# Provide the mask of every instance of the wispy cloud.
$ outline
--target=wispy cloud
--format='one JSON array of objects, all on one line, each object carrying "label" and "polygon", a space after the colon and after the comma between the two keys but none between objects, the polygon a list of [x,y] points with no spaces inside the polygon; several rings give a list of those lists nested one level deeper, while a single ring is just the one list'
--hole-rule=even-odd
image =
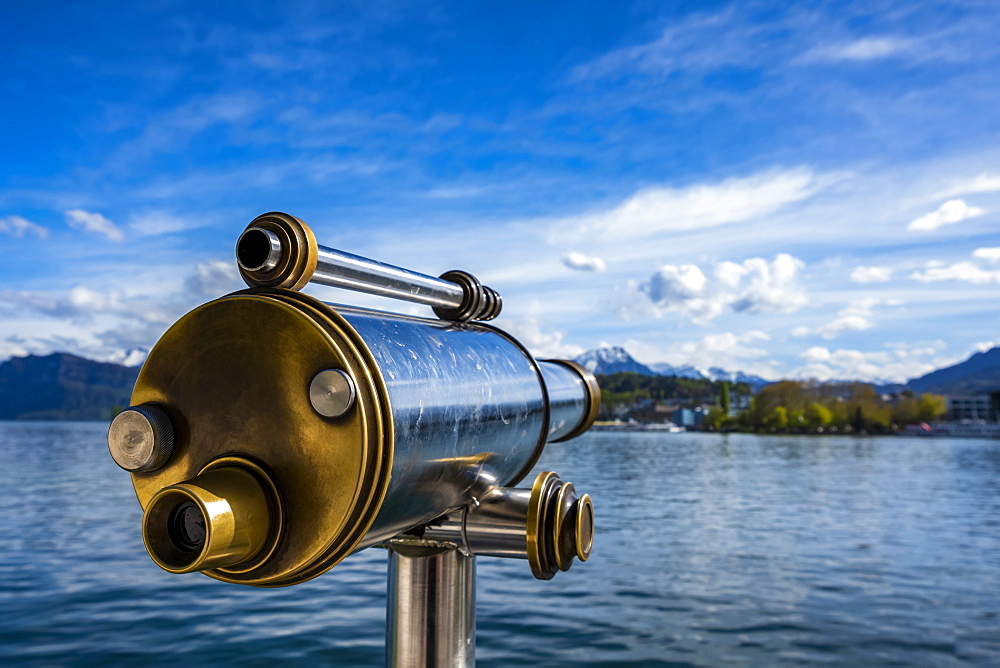
[{"label": "wispy cloud", "polygon": [[955,181],[945,189],[935,195],[935,199],[943,199],[952,198],[957,195],[1000,192],[1000,175],[983,172],[971,178]]},{"label": "wispy cloud", "polygon": [[163,211],[153,210],[148,210],[129,217],[128,229],[138,236],[152,236],[168,234],[194,229],[209,225],[214,222],[213,218],[202,213],[181,216]]},{"label": "wispy cloud", "polygon": [[19,216],[12,215],[0,218],[0,233],[8,234],[16,238],[22,238],[29,234],[33,234],[39,238],[44,239],[48,237],[49,233],[48,229]]},{"label": "wispy cloud", "polygon": [[866,297],[854,300],[847,306],[838,312],[836,317],[825,324],[815,328],[801,326],[794,329],[791,334],[796,337],[801,337],[811,335],[817,335],[825,339],[832,339],[846,333],[864,331],[874,327],[873,317],[873,308],[880,303],[878,299]]},{"label": "wispy cloud", "polygon": [[619,240],[654,236],[662,233],[703,229],[758,218],[774,212],[789,204],[801,201],[813,195],[828,183],[828,178],[819,177],[806,167],[790,170],[765,172],[748,177],[732,178],[720,182],[679,188],[664,186],[643,189],[612,208],[555,221],[550,236],[553,240],[601,237]]},{"label": "wispy cloud", "polygon": [[37,291],[15,291],[7,290],[0,293],[0,308],[14,314],[23,309],[28,309],[53,318],[78,321],[91,319],[95,315],[111,313],[128,313],[128,308],[120,291],[100,292],[83,285],[78,285],[63,294]]},{"label": "wispy cloud", "polygon": [[99,213],[85,211],[81,209],[73,209],[65,212],[66,218],[70,227],[87,232],[103,235],[111,241],[124,241],[124,233],[111,221]]},{"label": "wispy cloud", "polygon": [[715,367],[730,370],[740,370],[770,378],[776,376],[775,362],[766,359],[773,353],[759,344],[772,339],[767,333],[759,330],[750,330],[742,332],[725,331],[712,333],[693,340],[675,342],[668,346],[640,339],[628,339],[624,347],[639,360],[648,364],[666,362],[675,365],[690,365],[704,369]]},{"label": "wispy cloud", "polygon": [[910,277],[921,282],[959,281],[981,285],[1000,284],[1000,270],[993,270],[985,269],[968,260],[947,265],[939,262],[933,261],[928,263],[924,270],[912,273]]},{"label": "wispy cloud", "polygon": [[891,268],[880,266],[858,266],[850,273],[850,280],[856,283],[867,284],[888,282],[892,277],[893,272]]},{"label": "wispy cloud", "polygon": [[568,268],[578,271],[599,272],[603,272],[607,270],[607,266],[605,262],[602,258],[595,256],[591,256],[575,251],[571,251],[564,254],[561,258],[562,263]]},{"label": "wispy cloud", "polygon": [[208,262],[197,264],[194,273],[185,280],[185,289],[194,295],[215,298],[246,287],[233,261],[212,260]]},{"label": "wispy cloud", "polygon": [[505,319],[504,328],[521,341],[536,358],[572,358],[584,352],[584,348],[566,340],[567,334],[565,330],[548,329],[543,326],[537,314],[530,314],[520,318]]},{"label": "wispy cloud", "polygon": [[942,341],[932,345],[922,346],[909,342],[898,346],[887,345],[887,350],[864,351],[851,349],[831,349],[821,346],[814,346],[801,353],[800,357],[806,364],[792,371],[791,376],[806,379],[826,380],[844,378],[881,382],[901,382],[921,375],[941,366],[958,361],[952,358],[942,357],[941,352],[945,347]]},{"label": "wispy cloud", "polygon": [[979,248],[973,251],[972,256],[977,259],[981,259],[991,263],[1000,263],[1000,247],[985,247],[983,248]]},{"label": "wispy cloud", "polygon": [[[911,273],[910,278],[923,282],[960,281],[979,285],[1000,284],[1000,269],[987,269],[972,261],[962,261],[950,264],[937,260],[928,261],[923,270]],[[974,250],[971,255],[974,259],[983,260],[990,264],[995,264],[1000,261],[1000,248],[987,247]]]},{"label": "wispy cloud", "polygon": [[907,229],[913,231],[929,231],[937,229],[943,226],[957,223],[969,219],[981,216],[986,213],[984,209],[968,205],[964,200],[955,199],[944,202],[939,208],[932,212],[913,220],[908,224]]},{"label": "wispy cloud", "polygon": [[870,36],[846,42],[817,47],[804,54],[801,62],[841,62],[848,61],[859,62],[875,60],[908,53],[912,51],[917,45],[913,39],[894,36]]}]

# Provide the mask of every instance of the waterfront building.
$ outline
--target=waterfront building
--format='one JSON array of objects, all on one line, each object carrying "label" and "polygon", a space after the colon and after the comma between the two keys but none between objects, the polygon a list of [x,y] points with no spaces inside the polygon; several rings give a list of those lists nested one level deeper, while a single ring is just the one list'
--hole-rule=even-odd
[{"label": "waterfront building", "polygon": [[997,416],[991,404],[990,395],[947,396],[948,419],[952,421],[974,420],[997,421]]}]

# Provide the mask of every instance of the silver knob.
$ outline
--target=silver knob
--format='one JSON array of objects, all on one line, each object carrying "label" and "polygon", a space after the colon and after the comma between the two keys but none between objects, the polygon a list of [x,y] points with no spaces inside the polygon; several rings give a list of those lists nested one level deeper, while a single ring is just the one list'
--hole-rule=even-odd
[{"label": "silver knob", "polygon": [[175,442],[174,428],[167,413],[158,407],[148,404],[144,404],[126,409],[117,415],[111,423],[108,434],[108,444],[111,456],[120,467],[129,472],[146,472],[156,470],[165,464],[172,454]]}]

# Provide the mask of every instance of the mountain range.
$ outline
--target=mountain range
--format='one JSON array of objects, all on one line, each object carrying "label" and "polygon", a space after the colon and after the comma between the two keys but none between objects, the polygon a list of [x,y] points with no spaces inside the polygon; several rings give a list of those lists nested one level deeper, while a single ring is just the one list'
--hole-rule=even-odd
[{"label": "mountain range", "polygon": [[574,359],[597,375],[608,375],[613,373],[630,372],[651,376],[669,376],[698,379],[706,379],[715,381],[724,380],[732,382],[744,382],[750,385],[754,392],[770,382],[762,377],[738,371],[728,371],[718,367],[701,368],[690,365],[675,366],[668,363],[658,363],[648,366],[637,361],[623,348],[618,346],[609,346],[588,351]]},{"label": "mountain range", "polygon": [[126,407],[140,367],[94,361],[66,353],[54,353],[44,356],[14,357],[0,364],[0,419],[39,419],[98,420],[111,419],[114,407]]},{"label": "mountain range", "polygon": [[[140,367],[91,360],[66,353],[53,353],[43,356],[15,357],[0,363],[0,419],[53,419],[108,420],[117,408],[127,406]],[[895,392],[908,389],[918,393],[931,392],[949,395],[981,394],[1000,390],[1000,346],[974,355],[961,363],[934,371],[909,381],[904,385],[878,386],[880,391]],[[755,391],[772,381],[738,371],[728,371],[717,367],[701,368],[688,365],[676,366],[663,363],[648,365],[638,362],[623,347],[611,346],[588,351],[575,360],[599,376],[627,371],[650,376],[662,375],[748,383]]]},{"label": "mountain range", "polygon": [[[931,372],[902,384],[875,385],[880,392],[893,393],[908,390],[918,393],[931,392],[948,395],[967,395],[987,393],[1000,390],[1000,346],[983,352],[978,352],[963,362]],[[774,381],[740,371],[729,371],[716,367],[702,368],[689,365],[676,366],[665,363],[646,365],[637,361],[621,346],[609,346],[588,351],[574,359],[597,375],[605,375],[622,372],[632,372],[649,376],[661,375],[748,383],[755,392],[765,385]]]}]

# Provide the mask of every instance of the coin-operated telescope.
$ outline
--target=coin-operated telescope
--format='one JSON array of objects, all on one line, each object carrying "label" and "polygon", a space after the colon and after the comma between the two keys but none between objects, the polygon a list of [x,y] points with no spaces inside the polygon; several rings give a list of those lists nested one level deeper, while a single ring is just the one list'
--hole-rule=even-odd
[{"label": "coin-operated telescope", "polygon": [[[481,322],[500,313],[501,297],[466,272],[454,271],[435,278],[321,246],[308,226],[288,214],[272,213],[255,218],[242,234],[235,248],[240,272],[250,288],[201,305],[176,322],[153,348],[141,370],[128,408],[113,419],[108,436],[112,458],[129,473],[144,511],[142,530],[145,547],[156,564],[173,574],[199,571],[217,580],[262,587],[290,586],[323,574],[351,553],[376,544],[389,548],[387,659],[393,665],[471,665],[474,661],[474,556],[526,558],[535,577],[545,580],[591,554],[594,519],[590,498],[549,471],[520,488],[547,443],[573,438],[588,429],[597,415],[600,395],[594,375],[571,361],[534,359],[511,335]],[[437,320],[324,303],[298,291],[310,281],[433,306]]]}]

